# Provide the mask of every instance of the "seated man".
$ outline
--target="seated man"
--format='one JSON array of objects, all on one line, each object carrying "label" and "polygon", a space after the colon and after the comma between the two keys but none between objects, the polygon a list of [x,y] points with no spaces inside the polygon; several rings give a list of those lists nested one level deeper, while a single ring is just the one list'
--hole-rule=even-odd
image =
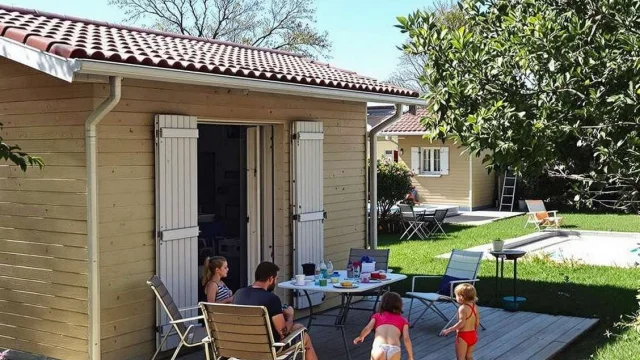
[{"label": "seated man", "polygon": [[[293,323],[294,313],[292,307],[283,308],[280,298],[276,295],[272,293],[277,283],[277,276],[279,269],[277,265],[271,262],[262,262],[257,267],[255,273],[255,281],[251,286],[240,289],[235,294],[233,303],[240,305],[264,306],[271,318],[271,326],[275,341],[279,341],[283,339],[294,330],[303,325]],[[305,355],[306,360],[318,360],[310,338],[306,332],[304,333]]]}]

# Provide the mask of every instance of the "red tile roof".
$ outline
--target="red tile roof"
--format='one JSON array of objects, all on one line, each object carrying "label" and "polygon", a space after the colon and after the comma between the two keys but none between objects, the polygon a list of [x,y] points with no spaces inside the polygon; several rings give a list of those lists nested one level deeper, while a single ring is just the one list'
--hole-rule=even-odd
[{"label": "red tile roof", "polygon": [[359,75],[355,72],[344,70],[291,53],[220,41],[118,25],[8,6],[0,5],[0,36],[20,42],[37,49],[69,59],[90,59],[201,72],[342,89],[410,97],[418,97],[417,92],[382,83],[372,78]]},{"label": "red tile roof", "polygon": [[416,114],[414,115],[408,111],[403,113],[402,117],[397,121],[386,128],[380,134],[389,133],[410,133],[415,132],[417,135],[425,132],[425,128],[419,121],[428,114],[428,110],[423,107],[418,107],[416,110]]}]

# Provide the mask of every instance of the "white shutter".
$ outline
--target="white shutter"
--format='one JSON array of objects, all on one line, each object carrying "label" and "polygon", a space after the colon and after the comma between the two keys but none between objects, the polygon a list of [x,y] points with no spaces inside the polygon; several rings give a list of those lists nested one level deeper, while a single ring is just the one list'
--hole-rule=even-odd
[{"label": "white shutter", "polygon": [[[291,177],[292,184],[291,199],[291,208],[294,250],[293,269],[294,274],[302,273],[302,264],[311,262],[318,265],[324,256],[324,244],[323,221],[324,217],[323,188],[324,183],[323,166],[323,122],[295,121],[292,125],[291,150],[291,162],[292,166]],[[296,308],[308,308],[309,304],[303,293],[299,293],[294,302]],[[316,305],[322,303],[323,293],[316,292],[310,294],[312,305]]]},{"label": "white shutter", "polygon": [[[198,301],[198,248],[197,173],[197,142],[198,134],[196,117],[175,115],[155,115],[156,143],[156,167],[156,273],[164,283],[179,308],[196,305]],[[157,325],[168,325],[168,319],[161,306],[156,305]],[[163,350],[177,346],[176,336],[172,336],[163,346]],[[182,312],[185,317],[197,316],[197,310]],[[172,329],[169,325],[162,327],[163,334]]]},{"label": "white shutter", "polygon": [[418,147],[411,147],[411,169],[414,173],[418,174],[421,173],[420,168],[420,148]]},{"label": "white shutter", "polygon": [[448,175],[449,173],[449,148],[447,147],[441,147],[440,150],[440,160],[441,172],[439,172],[443,175]]}]

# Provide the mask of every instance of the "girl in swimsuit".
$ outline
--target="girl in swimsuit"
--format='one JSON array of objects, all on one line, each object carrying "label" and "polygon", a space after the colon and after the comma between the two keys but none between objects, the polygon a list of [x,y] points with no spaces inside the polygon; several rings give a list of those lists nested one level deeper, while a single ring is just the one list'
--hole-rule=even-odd
[{"label": "girl in swimsuit", "polygon": [[477,295],[476,290],[473,285],[464,283],[457,286],[454,291],[456,297],[456,301],[461,304],[458,310],[458,322],[451,327],[446,329],[441,332],[440,336],[445,336],[454,331],[458,331],[455,342],[456,360],[473,360],[473,351],[478,339],[477,329],[479,322],[479,312],[476,304],[477,300]]},{"label": "girl in swimsuit", "polygon": [[232,303],[233,299],[232,292],[222,280],[222,279],[227,277],[229,269],[228,266],[227,261],[224,257],[218,256],[207,257],[204,264],[202,282],[207,299],[207,302],[214,303]]},{"label": "girl in swimsuit", "polygon": [[409,360],[414,360],[412,345],[409,335],[409,323],[402,315],[402,308],[403,304],[401,296],[394,292],[386,292],[381,298],[381,302],[377,313],[372,316],[370,321],[354,341],[354,344],[362,343],[368,334],[375,329],[375,337],[371,353],[371,360],[401,360],[401,354],[400,339],[402,336]]}]

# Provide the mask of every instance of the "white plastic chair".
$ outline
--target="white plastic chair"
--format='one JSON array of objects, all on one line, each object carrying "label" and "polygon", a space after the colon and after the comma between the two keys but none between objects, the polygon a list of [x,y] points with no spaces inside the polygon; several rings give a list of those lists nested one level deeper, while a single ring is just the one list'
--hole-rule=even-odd
[{"label": "white plastic chair", "polygon": [[[557,217],[557,210],[546,210],[543,200],[525,200],[528,210],[528,217],[524,227],[526,228],[529,224],[533,224],[539,232],[543,227],[548,227],[558,229],[562,221],[562,217]],[[543,217],[539,217],[538,214],[543,214]]]}]

